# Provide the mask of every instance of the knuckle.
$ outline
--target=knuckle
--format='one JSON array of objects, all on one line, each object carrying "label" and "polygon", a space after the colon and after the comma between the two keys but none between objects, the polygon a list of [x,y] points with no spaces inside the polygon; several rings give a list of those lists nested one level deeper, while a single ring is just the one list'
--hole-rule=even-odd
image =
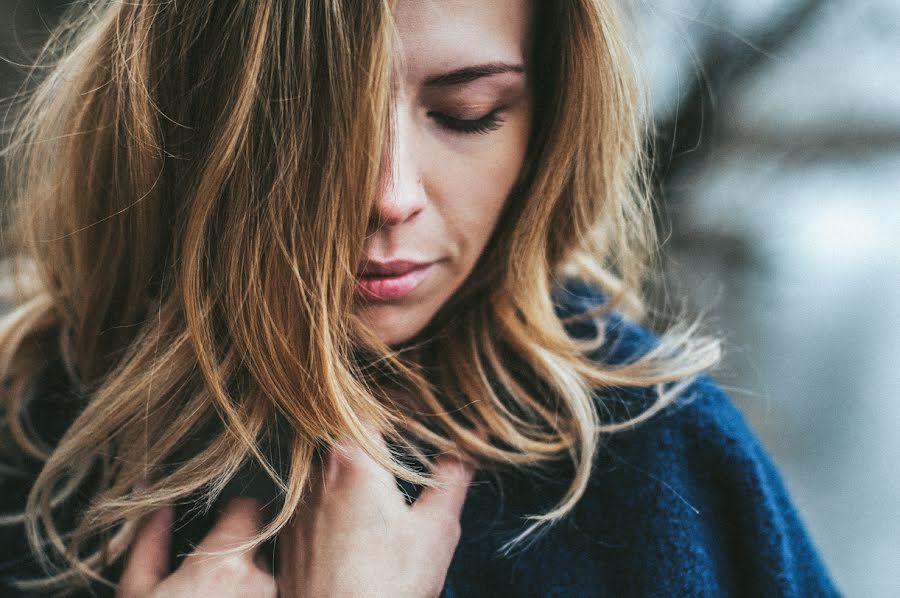
[{"label": "knuckle", "polygon": [[232,582],[242,583],[252,579],[254,572],[259,571],[246,555],[229,555],[222,558],[216,567],[218,574],[226,578]]},{"label": "knuckle", "polygon": [[472,468],[464,462],[457,460],[453,460],[449,466],[448,477],[452,486],[467,487],[471,480],[473,472]]},{"label": "knuckle", "polygon": [[329,455],[330,465],[329,470],[331,479],[336,478],[351,477],[358,476],[364,469],[365,456],[361,448],[355,445],[348,445],[334,448]]},{"label": "knuckle", "polygon": [[332,453],[334,461],[332,470],[339,484],[345,482],[353,483],[366,480],[385,478],[388,474],[381,465],[360,446],[355,444]]},{"label": "knuckle", "polygon": [[353,477],[364,475],[366,470],[366,456],[361,449],[354,446],[338,456],[338,464],[344,474]]}]

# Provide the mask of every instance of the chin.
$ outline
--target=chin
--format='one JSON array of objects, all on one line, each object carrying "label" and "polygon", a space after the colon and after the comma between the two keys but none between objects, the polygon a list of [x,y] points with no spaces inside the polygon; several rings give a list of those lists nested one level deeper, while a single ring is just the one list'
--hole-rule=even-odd
[{"label": "chin", "polygon": [[380,306],[370,305],[361,310],[359,318],[381,341],[390,346],[399,345],[411,339],[425,327],[433,314],[416,313],[420,310],[388,305]]}]

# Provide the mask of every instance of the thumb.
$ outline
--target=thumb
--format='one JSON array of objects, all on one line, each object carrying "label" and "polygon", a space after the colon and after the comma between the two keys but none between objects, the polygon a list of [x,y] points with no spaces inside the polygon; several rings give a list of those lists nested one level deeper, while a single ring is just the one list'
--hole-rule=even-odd
[{"label": "thumb", "polygon": [[171,540],[171,529],[174,519],[174,510],[171,505],[154,511],[137,534],[129,551],[120,582],[118,598],[141,598],[146,596],[168,575]]}]

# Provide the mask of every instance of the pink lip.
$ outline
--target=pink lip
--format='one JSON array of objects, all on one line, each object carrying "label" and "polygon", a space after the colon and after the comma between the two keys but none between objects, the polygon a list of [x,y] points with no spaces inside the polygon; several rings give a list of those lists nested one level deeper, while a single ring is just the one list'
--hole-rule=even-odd
[{"label": "pink lip", "polygon": [[377,301],[395,300],[406,296],[421,284],[431,270],[432,263],[419,263],[403,261],[389,262],[384,263],[369,261],[359,271],[357,281],[357,292],[366,299]]}]

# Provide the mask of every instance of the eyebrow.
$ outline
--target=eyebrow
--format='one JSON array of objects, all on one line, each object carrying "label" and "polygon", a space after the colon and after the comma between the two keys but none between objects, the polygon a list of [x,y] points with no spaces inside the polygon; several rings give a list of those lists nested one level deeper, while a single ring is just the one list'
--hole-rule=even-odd
[{"label": "eyebrow", "polygon": [[449,86],[465,84],[483,77],[507,73],[525,73],[525,65],[499,62],[488,63],[470,66],[444,73],[431,76],[425,80],[424,86],[428,87]]}]

